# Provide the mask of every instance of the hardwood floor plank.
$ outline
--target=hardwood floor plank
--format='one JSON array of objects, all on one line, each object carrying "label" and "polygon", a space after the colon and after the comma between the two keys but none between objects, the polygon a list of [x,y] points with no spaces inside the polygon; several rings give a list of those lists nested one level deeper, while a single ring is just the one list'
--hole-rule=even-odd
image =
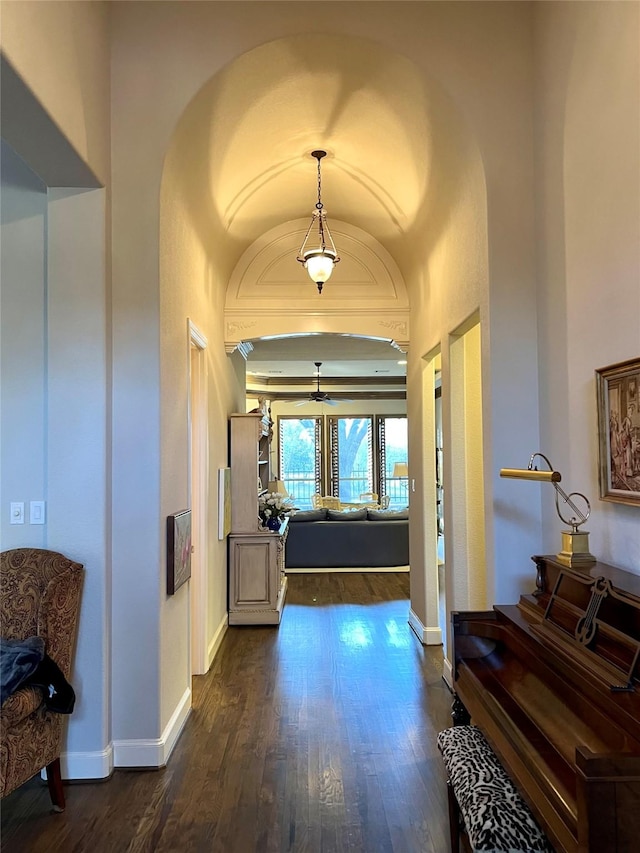
[{"label": "hardwood floor plank", "polygon": [[2,853],[285,853],[443,853],[448,849],[448,824],[444,768],[435,744],[436,732],[450,724],[450,695],[442,679],[442,649],[422,647],[408,626],[409,574],[385,573],[291,574],[281,627],[230,627],[209,674],[194,679],[193,709],[167,768],[155,771],[116,770],[108,782],[66,784],[67,810],[61,815],[51,815],[47,787],[36,777],[2,802]]}]

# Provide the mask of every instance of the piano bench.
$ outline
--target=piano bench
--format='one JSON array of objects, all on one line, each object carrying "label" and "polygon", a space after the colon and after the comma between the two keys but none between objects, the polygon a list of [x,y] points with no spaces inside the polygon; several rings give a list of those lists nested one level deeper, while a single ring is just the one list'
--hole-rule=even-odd
[{"label": "piano bench", "polygon": [[450,832],[452,853],[458,853],[461,837],[465,848],[475,853],[553,853],[553,849],[478,727],[462,725],[442,730],[436,739],[448,774]]}]

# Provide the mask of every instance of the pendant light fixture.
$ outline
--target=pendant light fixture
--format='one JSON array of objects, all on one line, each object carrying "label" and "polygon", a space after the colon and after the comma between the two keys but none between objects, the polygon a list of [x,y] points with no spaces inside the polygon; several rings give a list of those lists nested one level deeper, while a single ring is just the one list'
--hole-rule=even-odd
[{"label": "pendant light fixture", "polygon": [[[321,150],[311,151],[311,156],[317,159],[318,187],[318,200],[315,206],[310,224],[297,257],[297,259],[307,270],[311,279],[317,284],[318,292],[322,292],[323,284],[328,280],[332,273],[334,265],[340,261],[327,221],[321,198],[321,159],[326,156],[327,151]],[[317,248],[313,245],[316,239],[317,232]]]}]

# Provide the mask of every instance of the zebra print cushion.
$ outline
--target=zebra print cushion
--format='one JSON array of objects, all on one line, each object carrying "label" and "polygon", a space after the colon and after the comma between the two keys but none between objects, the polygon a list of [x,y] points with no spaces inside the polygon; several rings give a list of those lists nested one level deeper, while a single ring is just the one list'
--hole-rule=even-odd
[{"label": "zebra print cushion", "polygon": [[484,853],[553,853],[553,849],[539,827],[479,729],[474,726],[457,726],[440,732],[437,740],[473,851]]}]

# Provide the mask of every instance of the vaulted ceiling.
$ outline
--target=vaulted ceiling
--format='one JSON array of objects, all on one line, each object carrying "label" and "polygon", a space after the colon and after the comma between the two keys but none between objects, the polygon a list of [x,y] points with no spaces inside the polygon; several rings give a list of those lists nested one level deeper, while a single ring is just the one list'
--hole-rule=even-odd
[{"label": "vaulted ceiling", "polygon": [[320,147],[328,152],[322,164],[323,200],[329,215],[365,230],[391,251],[416,220],[426,196],[431,164],[427,98],[422,79],[413,65],[399,55],[389,53],[373,43],[336,36],[308,35],[271,42],[239,58],[212,83],[206,99],[216,118],[211,135],[210,188],[222,222],[230,238],[240,243],[253,241],[273,226],[311,214],[316,200],[316,162],[309,153]]},{"label": "vaulted ceiling", "polygon": [[[317,197],[317,164],[310,152],[321,147],[328,152],[322,163],[322,198],[329,222],[339,220],[367,233],[391,255],[406,283],[416,266],[424,263],[427,242],[435,242],[447,195],[455,192],[455,152],[460,133],[459,119],[443,89],[403,56],[368,40],[336,35],[307,34],[280,39],[263,45],[238,58],[203,87],[190,106],[178,134],[181,163],[189,158],[184,189],[194,200],[194,226],[202,229],[201,240],[215,243],[216,256],[225,256],[229,275],[251,245],[281,224],[311,216]],[[256,349],[249,359],[248,370],[266,376],[269,370],[282,370],[282,375],[312,376],[314,361],[322,361],[325,375],[377,376],[389,368],[394,376],[404,372],[400,353],[376,341],[367,350],[361,338],[353,337],[340,342],[330,341],[324,355],[319,340],[289,342],[286,355],[273,349]],[[329,300],[332,288],[340,288],[339,266],[325,289]],[[309,287],[305,271],[299,267],[300,287]],[[292,303],[301,291],[291,290]]]}]

